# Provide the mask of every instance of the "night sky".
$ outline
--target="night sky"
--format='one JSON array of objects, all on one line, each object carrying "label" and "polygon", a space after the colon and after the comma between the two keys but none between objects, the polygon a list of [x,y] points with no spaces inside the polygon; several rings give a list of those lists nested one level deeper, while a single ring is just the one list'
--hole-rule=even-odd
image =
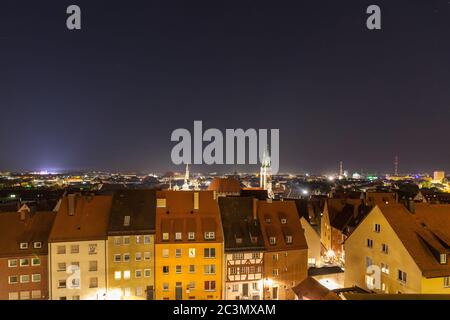
[{"label": "night sky", "polygon": [[[175,143],[170,141],[170,133],[177,128],[193,129],[193,120],[202,120],[205,128],[280,128],[280,172],[336,173],[339,159],[349,171],[392,173],[394,155],[399,155],[400,172],[432,171],[436,169],[450,170],[449,126],[450,112],[450,1],[426,0],[392,1],[268,1],[258,0],[126,1],[0,0],[0,170],[86,169],[150,171],[184,170],[171,164],[170,152]],[[82,31],[69,31],[66,27],[66,7],[75,3],[82,8]],[[382,30],[372,32],[366,28],[366,7],[377,3],[382,9]],[[236,171],[254,170],[258,167],[228,166],[217,167],[194,166],[193,171]]]}]

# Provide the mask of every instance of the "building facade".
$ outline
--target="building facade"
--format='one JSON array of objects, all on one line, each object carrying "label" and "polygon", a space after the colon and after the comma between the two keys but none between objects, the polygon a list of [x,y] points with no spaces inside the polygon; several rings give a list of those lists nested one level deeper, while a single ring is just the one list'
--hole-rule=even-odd
[{"label": "building facade", "polygon": [[107,231],[112,201],[112,196],[102,195],[90,195],[86,196],[71,194],[62,198],[49,238],[49,278],[50,299],[57,300],[107,300],[107,270],[106,266],[107,256]]}]

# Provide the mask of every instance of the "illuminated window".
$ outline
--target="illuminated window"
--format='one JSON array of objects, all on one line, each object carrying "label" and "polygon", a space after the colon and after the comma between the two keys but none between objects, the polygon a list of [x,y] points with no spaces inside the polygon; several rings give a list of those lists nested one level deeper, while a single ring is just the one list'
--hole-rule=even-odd
[{"label": "illuminated window", "polygon": [[276,253],[277,254],[273,254],[272,257],[273,261],[278,261],[279,259],[279,255]]},{"label": "illuminated window", "polygon": [[32,277],[32,282],[41,282],[41,274],[33,274]]},{"label": "illuminated window", "polygon": [[123,244],[125,245],[129,245],[130,243],[130,237],[128,236],[124,236],[123,239]]},{"label": "illuminated window", "polygon": [[23,291],[21,292],[20,293],[20,300],[26,300],[30,299],[30,292],[28,291]]},{"label": "illuminated window", "polygon": [[93,255],[97,254],[97,244],[89,244],[89,255]]},{"label": "illuminated window", "polygon": [[287,235],[289,236],[286,236],[286,242],[287,244],[291,244],[293,239],[292,240],[292,236],[291,235]]},{"label": "illuminated window", "polygon": [[282,218],[281,220],[281,224],[286,224],[287,223],[287,219],[286,218]]},{"label": "illuminated window", "polygon": [[141,261],[142,259],[142,253],[140,252],[136,252],[135,255],[135,260],[137,261]]},{"label": "illuminated window", "polygon": [[164,258],[168,258],[169,256],[169,249],[162,249],[162,257]]},{"label": "illuminated window", "polygon": [[182,240],[182,233],[180,232],[176,232],[175,235],[175,240],[179,241]]},{"label": "illuminated window", "polygon": [[279,274],[279,270],[277,269],[273,269],[272,275],[274,276],[278,276]]},{"label": "illuminated window", "polygon": [[114,275],[114,279],[117,280],[121,280],[121,271],[115,271]]},{"label": "illuminated window", "polygon": [[440,264],[447,264],[447,254],[440,254]]},{"label": "illuminated window", "polygon": [[59,272],[63,271],[65,272],[67,268],[66,267],[66,263],[58,263],[58,266],[57,271],[61,271]]},{"label": "illuminated window", "polygon": [[97,288],[98,286],[98,278],[96,277],[91,277],[89,280],[89,288]]},{"label": "illuminated window", "polygon": [[260,257],[260,253],[256,252],[255,252],[253,253],[252,254],[252,259],[259,259]]},{"label": "illuminated window", "polygon": [[71,245],[71,254],[78,254],[79,252],[79,245]]},{"label": "illuminated window", "polygon": [[165,208],[166,206],[166,199],[164,198],[161,198],[157,199],[157,207],[160,208]]},{"label": "illuminated window", "polygon": [[273,236],[269,238],[269,241],[270,245],[275,245],[276,243],[276,237]]},{"label": "illuminated window", "polygon": [[189,248],[189,258],[195,258],[196,254],[196,249],[194,248]]},{"label": "illuminated window", "polygon": [[22,249],[28,249],[28,243],[24,242],[23,242],[21,243],[20,244],[20,249],[24,250]]},{"label": "illuminated window", "polygon": [[243,260],[244,258],[244,253],[240,252],[238,253],[234,253],[233,256],[233,260]]},{"label": "illuminated window", "polygon": [[131,288],[127,287],[128,288],[124,288],[124,296],[126,297],[130,297],[131,295]]},{"label": "illuminated window", "polygon": [[130,223],[131,217],[127,215],[128,216],[124,216],[124,221],[123,225],[126,226],[130,226]]},{"label": "illuminated window", "polygon": [[131,274],[130,270],[127,270],[123,271],[123,277],[125,280],[129,280],[131,278]]},{"label": "illuminated window", "polygon": [[194,192],[194,210],[198,210],[199,208],[199,194],[198,192]]},{"label": "illuminated window", "polygon": [[66,252],[66,247],[61,245],[62,246],[57,246],[57,254],[65,254]]},{"label": "illuminated window", "polygon": [[150,260],[151,258],[150,252],[144,252],[144,260]]},{"label": "illuminated window", "polygon": [[444,288],[450,288],[450,276],[446,276],[445,278],[444,276]]},{"label": "illuminated window", "polygon": [[195,232],[188,232],[188,240],[195,240]]},{"label": "illuminated window", "polygon": [[162,240],[164,241],[168,241],[169,239],[169,233],[165,232],[163,233],[162,234]]},{"label": "illuminated window", "polygon": [[8,299],[11,300],[18,300],[19,298],[19,293],[17,292],[10,292],[8,295]]},{"label": "illuminated window", "polygon": [[136,287],[136,296],[142,296],[143,294],[143,288],[141,287]]},{"label": "illuminated window", "polygon": [[33,246],[34,246],[35,249],[39,249],[42,248],[42,242],[34,242]]},{"label": "illuminated window", "polygon": [[121,245],[121,237],[115,237],[114,239],[114,243],[116,246]]},{"label": "illuminated window", "polygon": [[32,299],[40,299],[41,297],[41,290],[33,290],[32,289],[31,294]]},{"label": "illuminated window", "polygon": [[215,238],[215,232],[205,232],[204,235],[205,240],[214,240]]},{"label": "illuminated window", "polygon": [[12,259],[8,260],[8,267],[12,268],[13,267],[17,267],[18,263],[17,259]]},{"label": "illuminated window", "polygon": [[142,242],[142,236],[138,235],[135,237],[136,244],[141,244]]},{"label": "illuminated window", "polygon": [[25,258],[21,259],[20,260],[20,265],[21,267],[25,267],[29,266],[29,259]]}]

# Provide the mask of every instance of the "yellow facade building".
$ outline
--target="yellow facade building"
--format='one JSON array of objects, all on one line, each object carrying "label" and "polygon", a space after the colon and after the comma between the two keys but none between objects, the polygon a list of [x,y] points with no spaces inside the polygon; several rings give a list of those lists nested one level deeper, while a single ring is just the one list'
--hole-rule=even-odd
[{"label": "yellow facade building", "polygon": [[108,280],[107,293],[108,299],[139,300],[154,300],[154,272],[155,258],[154,249],[154,235],[156,200],[156,192],[151,190],[123,190],[115,193],[113,200],[108,230],[108,241],[107,260]]},{"label": "yellow facade building", "polygon": [[356,286],[375,292],[394,294],[398,293],[421,294],[419,293],[450,294],[450,267],[448,261],[448,256],[450,252],[450,205],[437,205],[422,203],[418,203],[410,206],[410,210],[401,204],[376,205],[349,237],[345,243],[346,260],[345,265],[345,287]]},{"label": "yellow facade building", "polygon": [[155,246],[155,285],[156,299],[167,300],[199,300],[222,299],[223,289],[223,260],[224,252],[222,228],[218,204],[212,191],[157,191],[157,198]]}]

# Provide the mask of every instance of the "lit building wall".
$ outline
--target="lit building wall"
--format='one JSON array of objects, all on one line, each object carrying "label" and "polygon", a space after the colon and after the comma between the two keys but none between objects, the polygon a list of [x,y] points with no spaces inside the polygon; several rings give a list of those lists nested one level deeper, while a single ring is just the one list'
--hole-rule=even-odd
[{"label": "lit building wall", "polygon": [[128,300],[150,300],[154,299],[154,287],[155,283],[154,272],[155,259],[154,248],[154,235],[148,234],[132,234],[124,236],[108,236],[108,260],[107,264],[108,268],[108,288],[107,298],[115,300],[121,299]]},{"label": "lit building wall", "polygon": [[[55,242],[49,243],[49,273],[50,281],[49,285],[50,291],[50,299],[55,300],[102,300],[106,299],[106,283],[107,279],[106,266],[106,240],[93,240],[90,241]],[[72,273],[67,271],[75,271],[79,265],[79,273],[74,272]]]}]

